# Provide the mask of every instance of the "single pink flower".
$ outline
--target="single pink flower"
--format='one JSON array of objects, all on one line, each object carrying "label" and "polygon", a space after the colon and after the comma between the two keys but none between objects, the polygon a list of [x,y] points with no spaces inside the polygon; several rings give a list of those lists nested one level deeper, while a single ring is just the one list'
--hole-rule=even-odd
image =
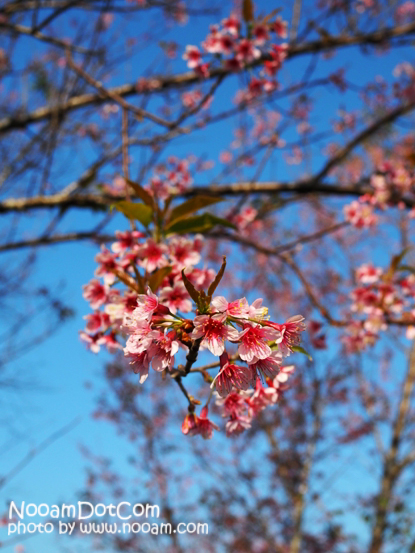
[{"label": "single pink flower", "polygon": [[271,355],[264,359],[260,359],[254,358],[252,363],[248,364],[254,373],[255,375],[257,371],[265,378],[273,378],[279,373],[282,360],[282,353],[279,351],[272,351]]},{"label": "single pink flower", "polygon": [[150,273],[159,268],[163,267],[167,265],[167,260],[165,254],[167,250],[167,246],[156,242],[150,237],[143,245],[138,247],[138,251],[140,258],[140,266]]},{"label": "single pink flower", "polygon": [[262,24],[257,24],[254,28],[253,33],[255,45],[261,45],[265,44],[266,41],[269,40],[269,33],[266,25]]},{"label": "single pink flower", "polygon": [[144,383],[148,377],[149,371],[149,362],[148,355],[146,351],[140,352],[142,353],[133,354],[125,350],[125,355],[131,359],[130,364],[133,365],[133,370],[135,374],[139,374],[139,380],[140,384]]},{"label": "single pink flower", "polygon": [[264,387],[259,379],[258,379],[256,383],[256,389],[254,393],[247,401],[249,406],[249,410],[250,416],[254,416],[264,409],[268,406],[274,404],[278,401],[279,394],[276,388],[269,386]]},{"label": "single pink flower", "polygon": [[226,313],[228,317],[243,318],[249,318],[249,305],[246,298],[242,298],[229,303],[223,296],[216,296],[211,303],[217,312]]},{"label": "single pink flower", "polygon": [[250,364],[256,359],[265,359],[271,355],[272,351],[267,342],[272,341],[278,342],[282,340],[281,332],[273,328],[265,327],[255,324],[244,324],[244,330],[239,335],[239,346],[238,351],[241,358],[242,359]]},{"label": "single pink flower", "polygon": [[159,335],[148,349],[148,356],[151,361],[152,367],[155,370],[159,372],[168,369],[172,368],[174,361],[174,357],[179,348],[179,343],[174,338],[175,334],[171,332],[169,333],[166,328],[165,334],[159,332]]},{"label": "single pink flower", "polygon": [[182,424],[182,432],[183,434],[192,436],[198,433],[198,429],[197,425],[198,421],[198,418],[194,412],[187,414]]},{"label": "single pink flower", "polygon": [[91,333],[101,331],[105,331],[110,325],[110,319],[107,313],[99,311],[94,312],[94,313],[84,316],[87,322],[86,325],[86,330]]},{"label": "single pink flower", "polygon": [[220,358],[220,370],[212,383],[211,388],[216,384],[216,389],[221,397],[226,397],[231,392],[232,388],[244,390],[247,390],[254,381],[252,370],[248,367],[238,366],[229,362],[228,354],[225,351]]},{"label": "single pink flower", "polygon": [[238,417],[242,416],[246,412],[247,406],[247,400],[250,396],[250,392],[241,391],[233,391],[226,396],[226,398],[217,397],[215,404],[223,407],[225,414],[224,416],[229,415],[232,417]]},{"label": "single pink flower", "polygon": [[89,283],[83,286],[83,297],[89,302],[92,309],[97,309],[107,302],[109,290],[108,286],[102,284],[96,279],[92,279]]},{"label": "single pink flower", "polygon": [[383,272],[382,268],[376,268],[370,263],[366,264],[362,264],[356,271],[356,277],[357,281],[363,284],[373,284],[378,282]]},{"label": "single pink flower", "polygon": [[180,266],[180,270],[185,267],[197,265],[201,259],[200,252],[201,243],[202,237],[200,236],[193,240],[181,237],[173,238],[170,242],[168,248],[169,254],[173,261]]},{"label": "single pink flower", "polygon": [[136,245],[139,238],[145,237],[145,234],[141,232],[134,230],[136,231],[126,231],[124,232],[120,231],[116,231],[115,234],[117,241],[114,242],[111,247],[112,251],[117,254],[122,253]]},{"label": "single pink flower", "polygon": [[262,298],[257,298],[252,304],[249,308],[249,318],[252,319],[259,321],[263,320],[266,315],[267,315],[268,311],[268,309],[262,306],[263,300]]},{"label": "single pink flower", "polygon": [[279,16],[272,25],[272,31],[275,32],[278,37],[282,38],[286,38],[287,36],[287,22],[283,21],[281,17]]},{"label": "single pink flower", "polygon": [[251,427],[252,418],[248,416],[240,416],[236,417],[231,417],[227,422],[225,427],[226,431],[226,435],[227,437],[239,435],[240,434]]},{"label": "single pink flower", "polygon": [[128,331],[133,332],[129,337],[126,343],[125,352],[133,355],[140,354],[148,349],[152,343],[153,339],[157,338],[159,334],[157,330],[153,330],[147,321],[139,321],[132,326],[128,327],[124,324],[123,327],[128,329]]},{"label": "single pink flower", "polygon": [[214,423],[208,419],[208,410],[207,406],[201,409],[200,418],[194,413],[188,413],[185,418],[182,425],[182,430],[183,434],[187,435],[192,436],[200,434],[205,439],[211,439],[213,435],[213,430],[219,430],[219,427]]},{"label": "single pink flower", "polygon": [[[290,365],[288,366],[284,366],[280,367],[280,371],[276,377],[274,379],[274,384],[273,382],[274,387],[277,387],[281,384],[287,382],[288,378],[294,373],[295,367],[294,365]],[[278,386],[277,385],[278,382]]]},{"label": "single pink flower", "polygon": [[234,36],[238,36],[240,28],[240,21],[237,16],[231,14],[228,18],[222,20],[222,25],[224,30],[228,32],[232,35]]},{"label": "single pink flower", "polygon": [[95,256],[95,260],[99,265],[95,272],[95,276],[103,277],[106,284],[112,284],[115,280],[115,276],[113,271],[118,268],[117,258],[117,254],[111,252],[103,245],[100,253]]},{"label": "single pink flower", "polygon": [[183,59],[187,61],[187,64],[190,69],[194,69],[195,68],[200,64],[201,60],[201,54],[199,49],[197,46],[187,45],[186,48],[185,52],[182,57]]},{"label": "single pink flower", "polygon": [[301,341],[301,332],[305,331],[304,317],[301,315],[295,315],[282,324],[275,323],[270,321],[263,323],[268,326],[280,331],[282,336],[279,347],[283,354],[284,355],[290,355],[293,346],[298,346]]},{"label": "single pink flower", "polygon": [[103,334],[99,333],[94,335],[90,335],[83,331],[79,332],[80,339],[86,343],[88,349],[94,353],[98,353],[100,350],[100,345],[98,342]]},{"label": "single pink flower", "polygon": [[211,439],[213,435],[213,430],[218,430],[219,432],[219,427],[214,423],[208,419],[208,407],[206,406],[202,408],[197,424],[198,428],[198,433],[205,439]]},{"label": "single pink flower", "polygon": [[190,301],[188,293],[182,281],[178,281],[174,283],[173,287],[165,287],[161,290],[160,297],[160,301],[170,309],[171,313],[176,314],[178,310],[184,313],[189,313],[192,309],[192,302]]},{"label": "single pink flower", "polygon": [[200,315],[195,317],[194,322],[194,329],[192,333],[192,338],[195,339],[203,338],[201,343],[201,347],[209,349],[213,355],[220,356],[224,352],[225,346],[225,340],[234,341],[238,340],[238,336],[239,334],[237,330],[225,324],[226,318],[226,314],[215,314],[213,315]]},{"label": "single pink flower", "polygon": [[255,47],[253,42],[247,39],[243,39],[239,41],[236,47],[236,58],[243,63],[250,63],[261,56],[260,50]]},{"label": "single pink flower", "polygon": [[138,307],[133,311],[132,316],[135,320],[139,321],[146,320],[150,321],[159,304],[157,296],[153,293],[148,286],[146,294],[141,294],[137,296],[137,303]]}]

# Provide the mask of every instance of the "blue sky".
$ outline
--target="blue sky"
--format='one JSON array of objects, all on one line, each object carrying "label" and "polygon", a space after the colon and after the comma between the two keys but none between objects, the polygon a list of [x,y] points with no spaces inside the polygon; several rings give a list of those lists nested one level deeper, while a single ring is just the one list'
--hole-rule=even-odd
[{"label": "blue sky", "polygon": [[[0,399],[9,417],[0,432],[0,473],[7,473],[30,450],[51,434],[75,419],[80,420],[76,427],[37,456],[28,466],[0,491],[0,513],[8,500],[42,503],[75,502],[85,479],[85,462],[79,451],[79,444],[86,444],[95,453],[114,458],[120,469],[125,470],[124,454],[128,449],[125,440],[117,435],[113,426],[91,419],[98,391],[102,388],[103,365],[108,358],[104,353],[96,356],[88,352],[77,336],[88,308],[81,295],[81,288],[91,277],[95,268],[94,257],[98,247],[85,242],[39,249],[36,271],[31,280],[32,286],[49,285],[56,290],[63,281],[62,299],[75,309],[75,315],[50,339],[13,364],[13,372],[33,376],[39,387],[0,392]],[[372,55],[370,59],[357,53],[357,49],[346,49],[338,52],[334,59],[325,63],[315,76],[325,75],[343,65],[347,67],[347,80],[360,85],[380,75],[390,81],[393,68],[403,59],[412,60],[412,51],[400,49],[387,56]],[[220,152],[228,147],[235,125],[226,122],[209,127],[189,137],[176,139],[164,154],[183,156],[194,153],[216,161],[214,169],[199,175],[196,181],[206,184],[214,180],[221,167],[218,160]],[[57,161],[54,177],[57,183],[65,185],[78,176],[95,158],[94,145],[87,150],[66,150]],[[311,121],[313,126],[323,131],[330,128],[331,121],[339,104],[339,94],[329,90],[319,90],[312,95],[318,100]],[[159,47],[149,46],[122,68],[110,83],[115,84],[138,78],[154,58],[162,59]],[[184,27],[174,26],[162,39],[177,41],[182,47],[186,44],[199,44],[206,34],[211,18],[207,17]],[[292,177],[296,170],[284,163],[278,152],[263,174],[263,179],[285,180]],[[68,214],[59,228],[61,232],[72,229],[74,223],[88,231],[101,216],[74,211]],[[291,61],[279,76],[283,87],[295,81],[307,68],[308,58]],[[57,535],[34,537],[24,543],[28,553],[55,551]],[[39,213],[37,217],[30,217],[22,229],[22,236],[35,236],[46,227],[50,214]],[[222,87],[215,99],[212,110],[216,112],[230,105],[229,98],[234,95],[236,79],[232,79]],[[139,30],[127,22],[115,22],[127,36],[141,35],[150,19],[144,15]],[[40,53],[44,48],[28,38],[25,47],[18,47],[16,61],[23,67],[29,54],[28,43]],[[357,94],[349,92],[340,98],[349,111],[360,108],[361,102]],[[311,162],[314,170],[322,166],[324,159],[316,150]],[[126,228],[125,220],[116,216],[109,229]],[[185,71],[185,65],[180,56],[172,65],[173,72]],[[132,152],[132,175],[136,174],[140,158]],[[350,478],[363,485],[351,467]],[[291,131],[284,138],[295,141],[296,135]],[[114,167],[104,169],[103,174],[113,175]],[[11,220],[3,217],[0,224],[6,226]],[[69,29],[61,29],[57,23],[54,28],[69,34]],[[288,214],[286,222],[288,228],[293,222]],[[114,456],[114,451],[121,451],[124,455]],[[264,11],[270,3],[263,2]],[[163,68],[161,62],[155,73]],[[287,106],[285,101],[276,105]]]}]

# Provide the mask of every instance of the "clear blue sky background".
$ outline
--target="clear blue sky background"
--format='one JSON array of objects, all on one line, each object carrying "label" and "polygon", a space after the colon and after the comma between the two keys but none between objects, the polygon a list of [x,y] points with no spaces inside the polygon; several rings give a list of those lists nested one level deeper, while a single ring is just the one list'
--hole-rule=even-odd
[{"label": "clear blue sky background", "polygon": [[[38,385],[14,390],[1,390],[0,395],[4,424],[0,431],[0,474],[6,474],[30,450],[53,432],[79,417],[80,423],[66,435],[37,456],[25,469],[0,491],[0,513],[8,500],[53,504],[57,502],[73,503],[77,501],[77,492],[82,488],[85,478],[85,462],[79,451],[79,444],[85,444],[97,454],[115,458],[115,464],[125,471],[124,459],[126,455],[114,456],[115,451],[125,452],[129,446],[118,436],[112,426],[92,419],[91,414],[95,407],[95,400],[102,385],[103,366],[108,356],[102,353],[98,357],[88,352],[78,338],[78,331],[83,325],[82,317],[89,310],[81,295],[81,286],[91,278],[95,268],[94,257],[98,247],[85,243],[79,243],[44,248],[38,252],[37,270],[32,279],[32,285],[50,285],[55,291],[61,282],[65,282],[62,292],[63,300],[76,309],[76,315],[50,339],[13,364],[13,371],[34,378]],[[353,48],[339,52],[332,61],[326,62],[317,77],[343,65],[348,66],[347,79],[359,85],[381,75],[389,81],[396,63],[406,59],[412,60],[412,51],[401,49],[387,55],[364,57]],[[228,147],[235,125],[224,122],[210,127],[187,138],[176,139],[165,153],[183,156],[193,153],[215,160],[215,169],[197,176],[203,184],[212,180],[221,168],[218,160],[220,152]],[[93,146],[89,151],[64,153],[57,163],[61,165],[59,181],[65,184],[78,177],[95,158]],[[185,44],[199,44],[206,34],[213,18],[205,17],[184,27],[174,26],[162,39],[177,41],[183,50]],[[150,45],[127,66],[122,67],[111,83],[135,80],[147,69],[153,59],[163,60],[160,48]],[[339,94],[320,90],[313,95],[318,99],[311,121],[314,126],[323,131],[329,128],[339,100]],[[283,180],[291,178],[296,170],[282,162],[282,153],[276,153],[274,161],[263,174],[263,178]],[[58,537],[55,533],[48,537],[35,537],[25,542],[26,550],[31,553],[55,551]],[[87,230],[100,218],[95,215],[72,211],[66,218],[59,230],[71,229],[73,221]],[[283,87],[296,80],[306,67],[309,58],[290,62],[279,76]],[[230,105],[229,98],[233,96],[236,80],[232,79],[224,85],[215,99],[212,110],[216,112]],[[116,18],[115,25],[127,36],[141,35],[152,19],[144,14],[139,30]],[[29,219],[24,232],[27,236],[37,235],[46,226],[48,214]],[[27,39],[15,58],[23,67],[32,51],[27,49],[28,44],[39,52],[45,49],[32,39]],[[341,97],[348,111],[360,108],[361,102],[355,93],[350,92]],[[348,473],[355,486],[367,485],[351,466]],[[176,73],[186,69],[180,53],[172,68]],[[317,154],[312,159],[313,169],[320,167],[325,159]],[[124,220],[117,218],[111,228],[126,227]],[[264,11],[274,8],[274,2],[263,2]],[[0,225],[7,225],[9,221],[2,216]],[[295,140],[295,135],[289,134],[283,138]],[[359,525],[355,529],[363,534],[365,529]],[[64,28],[63,34],[70,34],[70,29]],[[376,261],[384,261],[379,252]],[[4,538],[4,532],[0,530],[0,539]],[[86,382],[92,383],[92,387],[85,387]],[[350,519],[350,524],[357,524],[356,520]],[[139,166],[133,159],[133,168]],[[287,14],[291,5],[287,2]],[[293,222],[287,219],[287,226]]]}]

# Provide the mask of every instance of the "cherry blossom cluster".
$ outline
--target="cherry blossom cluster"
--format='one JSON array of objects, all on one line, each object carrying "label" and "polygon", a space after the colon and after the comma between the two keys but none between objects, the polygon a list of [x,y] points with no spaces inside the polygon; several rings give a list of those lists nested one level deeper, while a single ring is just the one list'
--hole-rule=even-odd
[{"label": "cherry blossom cluster", "polygon": [[[257,377],[254,389],[243,390],[235,387],[227,395],[216,393],[215,405],[220,409],[223,418],[227,418],[225,429],[228,437],[238,435],[251,428],[253,419],[267,407],[276,404],[284,392],[288,388],[287,381],[294,371],[294,365],[280,366],[279,373],[273,378],[267,377],[263,382]],[[188,436],[200,435],[206,439],[211,439],[214,430],[219,430],[218,426],[208,418],[208,407],[202,407],[199,417],[193,411],[187,414],[182,425],[182,432]]]},{"label": "cherry blossom cluster", "polygon": [[[415,322],[415,274],[405,274],[401,271],[390,268],[386,271],[371,264],[364,264],[356,270],[356,280],[358,285],[350,294],[352,302],[350,309],[358,318],[347,327],[348,336],[343,339],[348,350],[352,352],[361,351],[375,344],[381,331],[385,331],[390,321],[401,320],[407,323]],[[407,337],[413,338],[415,327],[408,326]]]},{"label": "cherry blossom cluster", "polygon": [[218,25],[211,25],[209,33],[201,45],[201,49],[193,45],[187,45],[183,57],[187,62],[188,67],[203,77],[207,77],[215,61],[219,60],[228,71],[237,71],[247,66],[258,63],[262,58],[263,72],[259,77],[252,77],[247,90],[242,98],[239,94],[239,101],[249,101],[265,92],[274,91],[277,85],[274,79],[286,56],[287,44],[272,44],[272,38],[283,39],[287,37],[287,24],[278,17],[272,22],[259,22],[249,23],[247,27],[247,37],[241,33],[242,25],[238,15],[232,14]]},{"label": "cherry blossom cluster", "polygon": [[370,183],[373,189],[373,193],[371,196],[367,195],[370,202],[374,205],[384,208],[396,198],[400,198],[412,191],[415,183],[415,176],[413,171],[407,166],[399,160],[394,159],[383,163],[378,172],[372,175]]},{"label": "cherry blossom cluster", "polygon": [[167,164],[157,166],[149,183],[144,187],[148,192],[161,200],[165,200],[169,195],[184,192],[193,182],[189,169],[190,161],[186,159],[181,159],[174,156],[170,156],[167,161]]},{"label": "cherry blossom cluster", "polygon": [[230,214],[230,219],[236,226],[241,234],[249,235],[253,232],[262,228],[263,224],[261,220],[257,219],[258,211],[254,207],[250,206],[246,206],[239,211],[236,215]]},{"label": "cherry blossom cluster", "polygon": [[[344,207],[345,219],[358,228],[365,228],[373,226],[377,223],[377,217],[374,211],[376,209],[384,210],[391,206],[396,206],[399,208],[405,208],[404,198],[414,201],[415,183],[415,175],[413,163],[413,144],[411,140],[409,143],[402,142],[394,153],[394,156],[387,160],[383,160],[377,164],[376,171],[370,176],[370,190],[359,198]],[[415,212],[413,209],[410,213],[410,217],[414,218]]]},{"label": "cherry blossom cluster", "polygon": [[277,403],[284,391],[288,388],[287,381],[294,371],[294,365],[281,366],[278,374],[274,378],[266,377],[264,381],[265,387],[261,380],[257,378],[254,391],[251,389],[246,391],[236,390],[223,397],[218,394],[216,404],[222,408],[222,416],[227,418],[226,429],[226,436],[237,435],[251,427],[252,421],[257,415],[267,407]]},{"label": "cherry blossom cluster", "polygon": [[344,214],[346,221],[350,222],[353,226],[360,229],[365,228],[369,228],[375,225],[377,221],[376,213],[375,215],[373,206],[367,203],[367,199],[363,196],[358,199],[352,202],[344,207]]},{"label": "cherry blossom cluster", "polygon": [[[138,268],[148,275],[164,268],[168,268],[161,284],[160,303],[174,316],[178,310],[185,314],[191,311],[192,305],[189,295],[183,283],[180,272],[185,266],[187,276],[196,289],[201,289],[214,278],[214,270],[194,267],[200,262],[203,237],[198,234],[193,238],[174,237],[163,243],[158,243],[152,238],[139,231],[116,231],[116,240],[109,251],[104,245],[95,258],[98,265],[95,276],[83,289],[83,296],[89,303],[94,312],[84,317],[87,321],[85,331],[81,332],[81,339],[85,341],[93,352],[97,353],[101,346],[106,346],[111,353],[123,347],[117,340],[117,335],[124,333],[128,327],[123,326],[124,317],[131,315],[138,307],[139,294],[136,287],[124,286],[124,283],[136,284],[132,276]],[[116,288],[117,282],[123,284],[122,288]]]},{"label": "cherry blossom cluster", "polygon": [[[150,194],[164,201],[170,194],[177,194],[182,192],[194,182],[190,172],[190,165],[195,161],[192,157],[181,159],[174,156],[170,156],[166,163],[156,165],[149,181],[144,187]],[[127,185],[123,177],[117,175],[111,184],[104,185],[104,191],[108,194],[115,196],[125,196]]]},{"label": "cherry blossom cluster", "polygon": [[[191,309],[191,302],[187,299],[181,301],[186,303],[178,304],[175,296],[172,301],[162,288],[159,297],[148,289],[146,294],[140,294],[137,298],[137,308],[131,313],[126,314],[123,321],[123,329],[130,334],[124,351],[134,365],[134,370],[139,373],[141,383],[147,379],[150,365],[155,371],[172,370],[179,347],[187,350],[191,344],[197,344],[197,349],[206,350],[220,358],[220,370],[212,382],[220,396],[226,397],[233,389],[246,390],[255,385],[258,378],[274,378],[279,372],[284,357],[289,355],[300,344],[300,334],[305,328],[302,316],[293,317],[282,325],[269,320],[261,299],[255,301],[250,306],[245,297],[229,303],[223,296],[217,296],[202,308],[198,308],[193,320],[182,318],[178,312],[188,313]],[[238,345],[237,356],[246,366],[236,364],[230,361],[226,348],[226,343]]]},{"label": "cherry blossom cluster", "polygon": [[[195,267],[201,260],[203,237],[198,234],[192,238],[175,236],[158,241],[141,231],[116,231],[116,239],[110,250],[103,246],[96,258],[98,265],[94,278],[84,288],[84,297],[89,303],[94,312],[86,316],[86,329],[79,334],[91,350],[96,353],[104,345],[111,353],[122,349],[142,384],[148,377],[150,367],[156,372],[166,371],[175,379],[187,376],[200,351],[207,350],[219,359],[219,370],[214,378],[210,377],[212,393],[215,389],[220,398],[224,399],[233,394],[240,394],[246,411],[224,410],[230,417],[227,427],[227,435],[237,433],[249,427],[249,421],[268,404],[275,403],[291,369],[283,366],[283,359],[295,351],[303,351],[300,346],[301,334],[305,328],[303,316],[297,315],[280,324],[272,321],[260,298],[251,304],[244,298],[229,302],[224,296],[212,296],[224,273],[226,260],[217,275],[211,269]],[[207,403],[198,418],[195,413],[196,402],[189,398],[189,411],[182,429],[185,434],[210,437],[215,426],[207,417]],[[186,366],[178,363],[180,350],[187,361]],[[228,352],[229,348],[237,349],[231,356]]]}]

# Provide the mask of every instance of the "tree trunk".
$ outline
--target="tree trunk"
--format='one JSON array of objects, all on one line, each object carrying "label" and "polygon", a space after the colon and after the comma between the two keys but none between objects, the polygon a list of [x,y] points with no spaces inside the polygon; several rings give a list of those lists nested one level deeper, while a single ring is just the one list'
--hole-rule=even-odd
[{"label": "tree trunk", "polygon": [[389,449],[384,458],[383,472],[381,488],[377,501],[375,520],[372,532],[372,538],[368,553],[381,553],[383,545],[388,513],[392,496],[393,488],[401,471],[398,458],[399,448],[403,431],[405,427],[405,421],[410,405],[410,401],[415,381],[415,342],[414,340],[409,358],[408,369],[403,386],[402,398],[400,402],[396,419],[394,424],[392,441]]}]

